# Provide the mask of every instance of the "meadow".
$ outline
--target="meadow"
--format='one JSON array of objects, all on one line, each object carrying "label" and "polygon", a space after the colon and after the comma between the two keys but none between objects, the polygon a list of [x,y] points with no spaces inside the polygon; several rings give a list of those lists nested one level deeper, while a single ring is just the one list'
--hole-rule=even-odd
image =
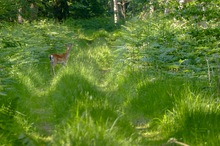
[{"label": "meadow", "polygon": [[[112,146],[121,145],[125,146],[130,145],[175,145],[175,142],[169,143],[169,139],[174,138],[178,141],[190,145],[201,145],[216,146],[220,141],[220,130],[219,126],[220,112],[219,95],[220,91],[219,72],[219,40],[210,36],[220,24],[210,23],[210,28],[192,27],[191,22],[185,20],[179,21],[159,17],[150,21],[133,19],[120,27],[115,27],[114,24],[109,23],[110,19],[98,18],[91,20],[67,20],[61,24],[48,20],[43,20],[30,23],[17,24],[2,22],[0,26],[0,72],[0,145],[51,145],[55,146],[66,145],[101,145]],[[63,53],[68,42],[73,44],[68,62],[66,67],[56,65],[56,75],[52,75],[48,56],[52,53]],[[205,35],[199,35],[203,31]]]}]

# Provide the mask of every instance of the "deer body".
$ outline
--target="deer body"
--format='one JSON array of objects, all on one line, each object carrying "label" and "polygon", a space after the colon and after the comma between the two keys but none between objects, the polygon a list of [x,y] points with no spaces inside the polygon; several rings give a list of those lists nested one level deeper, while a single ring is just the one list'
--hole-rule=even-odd
[{"label": "deer body", "polygon": [[63,64],[61,65],[65,66],[68,60],[69,55],[70,51],[70,50],[72,46],[71,44],[67,45],[66,46],[66,52],[62,54],[52,54],[49,56],[51,67],[52,70],[54,75],[55,75],[55,66],[58,64]]}]

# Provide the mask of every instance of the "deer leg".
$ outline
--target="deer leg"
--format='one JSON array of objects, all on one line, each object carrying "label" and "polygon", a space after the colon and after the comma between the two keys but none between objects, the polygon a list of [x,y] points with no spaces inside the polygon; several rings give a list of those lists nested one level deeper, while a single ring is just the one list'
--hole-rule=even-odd
[{"label": "deer leg", "polygon": [[55,66],[53,61],[51,61],[51,73],[55,75]]},{"label": "deer leg", "polygon": [[54,75],[56,75],[55,70],[55,66],[52,66],[52,70]]},{"label": "deer leg", "polygon": [[56,65],[54,61],[55,61],[53,55],[51,55],[49,56],[50,60],[51,68],[51,74],[53,71],[54,76],[55,74],[55,65]]}]

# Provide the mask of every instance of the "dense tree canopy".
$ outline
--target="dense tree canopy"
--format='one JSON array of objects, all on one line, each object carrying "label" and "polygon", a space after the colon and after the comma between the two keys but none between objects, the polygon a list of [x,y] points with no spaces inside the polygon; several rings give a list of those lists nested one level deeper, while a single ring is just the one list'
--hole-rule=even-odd
[{"label": "dense tree canopy", "polygon": [[1,6],[0,16],[1,20],[11,21],[15,20],[17,15],[18,15],[18,9],[22,7],[22,11],[20,12],[24,19],[33,19],[30,17],[35,17],[37,16],[43,18],[41,17],[48,18],[54,18],[60,20],[65,19],[69,17],[76,18],[87,18],[101,16],[105,15],[109,8],[109,5],[108,0],[89,0],[91,1],[85,0],[20,0],[22,1],[16,0],[11,0],[7,1],[3,0],[0,0],[0,8]]},{"label": "dense tree canopy", "polygon": [[[0,20],[13,21],[17,20],[17,16],[20,15],[25,19],[31,21],[34,19],[47,18],[52,18],[56,19],[60,21],[67,18],[87,18],[105,16],[113,16],[113,0],[6,0],[0,0]],[[129,0],[115,0],[118,8],[118,17],[122,18],[122,19],[131,17],[136,15],[142,12],[145,16],[151,13],[155,12],[168,13],[172,16],[178,18],[184,18],[188,19],[192,18],[198,21],[201,19],[205,19],[209,20],[214,19],[220,19],[218,18],[220,11],[219,9],[220,3],[218,0],[178,0]]]}]

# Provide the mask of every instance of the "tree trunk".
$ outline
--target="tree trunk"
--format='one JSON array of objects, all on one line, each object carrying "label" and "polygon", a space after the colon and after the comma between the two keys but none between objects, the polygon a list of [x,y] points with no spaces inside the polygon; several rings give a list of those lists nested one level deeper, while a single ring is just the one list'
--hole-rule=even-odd
[{"label": "tree trunk", "polygon": [[113,0],[113,4],[114,16],[114,23],[117,24],[118,22],[118,11],[117,0]]},{"label": "tree trunk", "polygon": [[165,0],[165,6],[164,13],[165,15],[170,13],[168,12],[170,11],[168,7],[169,3],[169,0]]},{"label": "tree trunk", "polygon": [[22,24],[23,22],[22,12],[22,8],[19,8],[18,11],[18,23]]},{"label": "tree trunk", "polygon": [[118,13],[120,10],[120,14],[123,19],[127,18],[126,17],[126,11],[125,4],[126,4],[125,0],[121,0],[123,1],[117,3],[118,5],[118,9],[119,7]]},{"label": "tree trunk", "polygon": [[38,9],[37,5],[35,3],[31,3],[30,6],[30,10],[29,21],[32,22],[33,20],[37,19]]}]

